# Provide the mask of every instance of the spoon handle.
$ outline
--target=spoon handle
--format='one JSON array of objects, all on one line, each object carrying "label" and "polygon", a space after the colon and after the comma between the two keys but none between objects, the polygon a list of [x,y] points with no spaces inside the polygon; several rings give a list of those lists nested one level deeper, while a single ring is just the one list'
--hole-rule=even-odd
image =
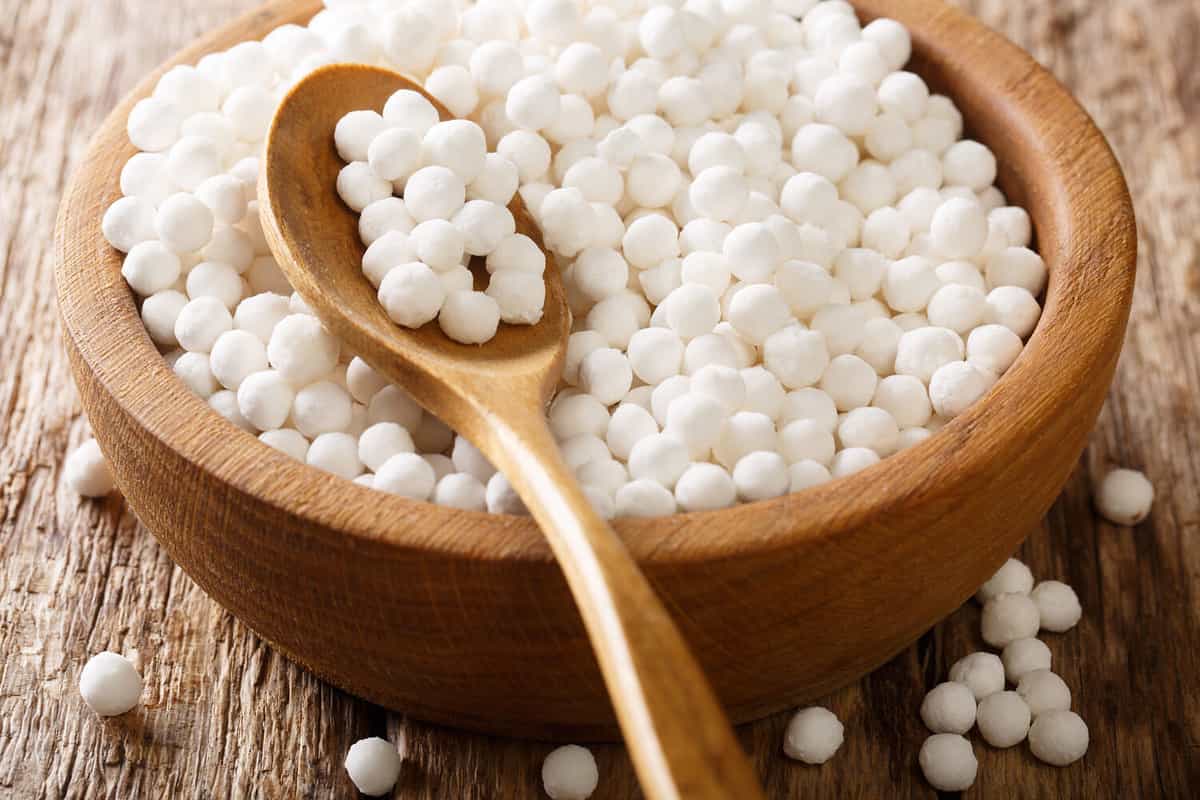
[{"label": "spoon handle", "polygon": [[669,614],[613,529],[595,512],[560,453],[542,418],[511,426],[492,420],[488,455],[507,476],[546,535],[579,608],[643,790],[648,800],[760,800],[763,796],[751,766],[709,684]]}]

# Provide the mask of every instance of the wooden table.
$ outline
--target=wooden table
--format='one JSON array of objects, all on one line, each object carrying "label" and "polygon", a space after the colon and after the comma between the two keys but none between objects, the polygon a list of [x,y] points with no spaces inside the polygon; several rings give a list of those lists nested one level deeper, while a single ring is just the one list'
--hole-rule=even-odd
[{"label": "wooden table", "polygon": [[[49,242],[59,196],[97,123],[140,76],[190,39],[254,4],[254,0],[91,0],[0,1],[0,533],[0,798],[351,797],[341,760],[352,741],[373,734],[406,741],[408,756],[396,797],[466,800],[540,797],[540,763],[550,745],[482,737],[422,724],[347,696],[287,662],[206,597],[167,557],[116,495],[102,502],[82,502],[58,485],[63,452],[88,435],[58,338]],[[1041,765],[1022,746],[999,752],[976,740],[980,777],[968,796],[1004,798],[1191,797],[1200,781],[1200,324],[1200,6],[1191,0],[968,0],[963,4],[1031,51],[1072,87],[1111,139],[1130,179],[1141,226],[1140,272],[1128,341],[1114,388],[1087,453],[1060,500],[1020,553],[1039,577],[1064,579],[1078,590],[1086,611],[1079,628],[1047,639],[1092,735],[1086,759],[1064,770]],[[779,754],[786,713],[741,730],[771,797],[931,797],[915,763],[925,732],[916,713],[922,697],[958,657],[979,647],[977,607],[958,612],[868,679],[823,700],[846,723],[846,744],[830,763],[818,769],[788,761]],[[127,716],[103,721],[84,708],[77,691],[77,673],[89,655],[104,648],[137,653],[147,686],[142,707]],[[1133,531],[1104,524],[1090,510],[1091,481],[1112,463],[1144,469],[1160,492],[1152,518]],[[602,776],[596,800],[637,797],[635,779],[619,746],[596,747]]]}]

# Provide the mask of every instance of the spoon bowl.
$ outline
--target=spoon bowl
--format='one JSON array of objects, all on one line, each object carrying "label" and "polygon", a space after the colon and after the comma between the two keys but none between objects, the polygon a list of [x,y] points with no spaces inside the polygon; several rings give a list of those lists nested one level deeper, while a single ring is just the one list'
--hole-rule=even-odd
[{"label": "spoon bowl", "polygon": [[560,273],[519,193],[509,204],[518,232],[530,237],[547,255],[544,317],[535,325],[500,325],[495,337],[483,346],[462,344],[445,337],[435,320],[415,330],[399,326],[389,318],[360,267],[364,249],[358,230],[358,215],[344,205],[334,189],[337,174],[344,164],[333,145],[332,132],[341,117],[353,110],[380,109],[393,93],[404,88],[421,94],[434,104],[443,120],[454,116],[418,84],[392,71],[363,65],[337,64],[316,70],[290,91],[281,104],[275,118],[298,123],[273,125],[264,159],[259,203],[266,233],[276,253],[286,250],[295,258],[277,258],[293,286],[319,314],[327,328],[367,362],[395,370],[393,377],[426,408],[439,408],[439,416],[455,430],[465,430],[480,410],[468,407],[479,398],[466,390],[486,381],[501,396],[515,396],[539,410],[550,397],[561,371],[570,321]]}]

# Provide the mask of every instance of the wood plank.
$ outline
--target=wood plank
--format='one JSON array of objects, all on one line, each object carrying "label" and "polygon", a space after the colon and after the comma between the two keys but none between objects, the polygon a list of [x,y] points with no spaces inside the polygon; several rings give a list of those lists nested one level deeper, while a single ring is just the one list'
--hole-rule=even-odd
[{"label": "wood plank", "polygon": [[[57,485],[62,452],[87,434],[58,339],[48,247],[57,201],[92,129],[140,75],[193,37],[254,4],[254,0],[182,0],[167,4],[106,0],[33,3],[0,1],[0,254],[0,656],[0,797],[353,797],[340,762],[351,741],[372,733],[406,741],[409,754],[398,799],[539,797],[539,765],[549,745],[472,735],[416,723],[331,689],[277,655],[204,596],[166,557],[117,498],[83,504]],[[1092,749],[1081,763],[1061,770],[1038,764],[1023,747],[998,752],[977,741],[981,776],[967,797],[1186,797],[1200,780],[1200,501],[1200,408],[1200,69],[1200,10],[1192,0],[970,0],[962,4],[1033,52],[1075,91],[1107,133],[1127,171],[1141,223],[1141,268],[1126,352],[1092,443],[1065,493],[1022,551],[1038,576],[1066,579],[1080,594],[1086,614],[1077,630],[1047,640],[1092,732]],[[826,701],[846,722],[847,743],[831,763],[817,769],[789,762],[778,753],[785,714],[741,730],[771,797],[933,797],[914,764],[924,732],[916,713],[924,690],[941,680],[953,660],[978,646],[978,609],[968,606],[860,684],[840,691]],[[127,717],[102,722],[85,709],[76,692],[77,673],[88,654],[107,648],[137,653],[148,685],[144,706]],[[1090,509],[1090,484],[1111,463],[1143,468],[1155,479],[1160,495],[1152,518],[1134,532],[1102,523]],[[631,770],[618,746],[596,748],[602,777],[596,800],[637,797]]]}]

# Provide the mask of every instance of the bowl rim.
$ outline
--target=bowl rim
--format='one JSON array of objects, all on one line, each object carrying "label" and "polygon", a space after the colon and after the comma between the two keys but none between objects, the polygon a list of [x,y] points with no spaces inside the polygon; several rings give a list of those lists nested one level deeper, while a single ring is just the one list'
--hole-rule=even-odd
[{"label": "bowl rim", "polygon": [[[941,0],[850,0],[864,21],[887,15],[909,28],[919,60],[936,68],[968,123],[989,131],[980,139],[1011,157],[999,157],[1001,171],[1020,191],[1051,274],[1040,321],[1017,361],[985,397],[930,438],[863,471],[797,493],[717,511],[682,513],[662,518],[613,520],[616,529],[639,562],[671,566],[774,552],[804,541],[832,538],[871,519],[904,512],[923,499],[985,473],[988,461],[1037,437],[1038,420],[1070,413],[1076,392],[1113,341],[1123,338],[1136,268],[1136,232],[1132,205],[1119,165],[1102,134],[1068,90],[1016,45]],[[125,136],[125,120],[135,101],[148,95],[163,72],[179,64],[191,64],[223,43],[261,36],[278,25],[305,21],[322,8],[318,0],[274,0],[197,39],[140,81],[106,118],[92,140],[61,205],[55,237],[55,277],[63,328],[88,369],[134,422],[208,475],[273,507],[347,539],[482,561],[551,561],[551,552],[531,518],[462,511],[376,492],[295,461],[227,422],[200,424],[216,414],[177,379],[143,328],[133,294],[119,274],[123,256],[104,241],[100,226],[102,211],[120,195],[118,177],[124,162],[137,151]],[[490,529],[465,538],[455,533],[473,523]]]}]

